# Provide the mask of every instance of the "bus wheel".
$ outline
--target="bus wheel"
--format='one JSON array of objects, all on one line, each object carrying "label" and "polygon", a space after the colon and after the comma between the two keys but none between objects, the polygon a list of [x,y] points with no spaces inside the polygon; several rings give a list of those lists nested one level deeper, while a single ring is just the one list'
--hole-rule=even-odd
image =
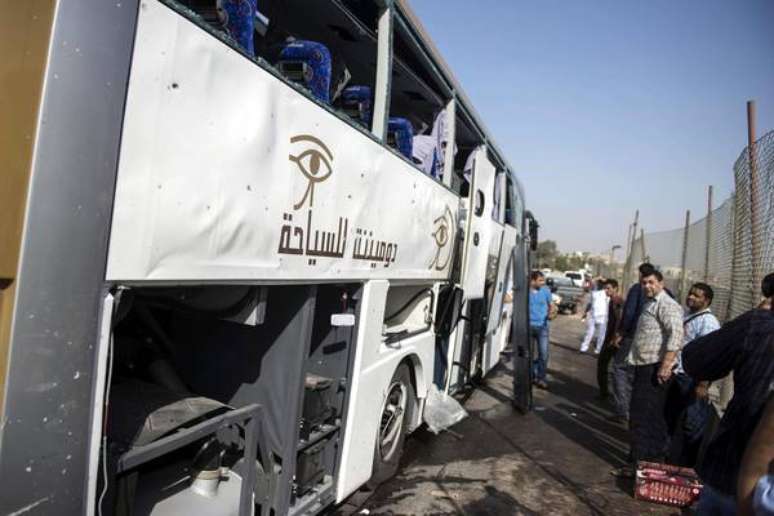
[{"label": "bus wheel", "polygon": [[395,475],[398,469],[400,459],[402,454],[406,435],[411,418],[415,395],[411,380],[408,364],[401,364],[396,370],[391,380],[387,391],[387,395],[382,405],[374,452],[374,460],[373,473],[366,486],[372,489]]}]

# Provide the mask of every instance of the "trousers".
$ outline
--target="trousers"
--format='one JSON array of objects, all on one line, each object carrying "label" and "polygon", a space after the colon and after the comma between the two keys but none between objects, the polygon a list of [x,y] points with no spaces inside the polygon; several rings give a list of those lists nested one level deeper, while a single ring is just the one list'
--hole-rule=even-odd
[{"label": "trousers", "polygon": [[632,386],[634,379],[634,368],[626,362],[632,342],[632,338],[624,338],[621,343],[613,358],[612,370],[613,390],[613,398],[616,415],[629,420],[630,407],[632,391]]},{"label": "trousers", "polygon": [[618,349],[608,343],[603,348],[597,359],[597,380],[601,398],[606,398],[610,395],[609,386],[609,378],[610,374],[609,369],[610,364]]},{"label": "trousers", "polygon": [[695,395],[696,382],[684,374],[676,374],[673,379],[667,395],[666,413],[671,441],[668,462],[675,465],[686,467],[694,467],[697,461],[700,448],[705,431],[710,418],[711,405],[705,400],[697,399]]},{"label": "trousers", "polygon": [[667,420],[665,411],[668,390],[670,383],[659,383],[657,376],[660,363],[645,365],[635,366],[630,411],[631,457],[634,463],[641,461],[663,462],[666,456],[669,445],[669,437]]},{"label": "trousers", "polygon": [[535,326],[530,326],[530,338],[533,349],[533,380],[538,381],[545,381],[547,372],[547,367],[549,356],[549,329],[548,324],[541,327]]},{"label": "trousers", "polygon": [[602,348],[605,338],[607,323],[606,321],[599,322],[595,321],[593,317],[588,317],[587,322],[587,331],[580,348],[581,352],[586,352],[596,334],[596,338],[595,353],[599,354]]}]

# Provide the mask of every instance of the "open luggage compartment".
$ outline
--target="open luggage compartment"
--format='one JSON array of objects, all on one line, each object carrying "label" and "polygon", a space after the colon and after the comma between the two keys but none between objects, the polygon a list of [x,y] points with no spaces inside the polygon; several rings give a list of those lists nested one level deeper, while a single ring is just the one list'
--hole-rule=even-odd
[{"label": "open luggage compartment", "polygon": [[112,343],[107,376],[108,389],[96,503],[103,514],[132,515],[198,514],[243,515],[256,514],[301,514],[331,503],[355,332],[357,285],[268,287],[224,286],[173,288],[140,288],[123,290],[113,317]]}]

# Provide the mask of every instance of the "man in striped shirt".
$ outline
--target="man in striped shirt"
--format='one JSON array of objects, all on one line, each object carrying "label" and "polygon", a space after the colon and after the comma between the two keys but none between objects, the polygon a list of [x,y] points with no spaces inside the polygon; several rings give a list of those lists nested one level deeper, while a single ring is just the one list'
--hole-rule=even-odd
[{"label": "man in striped shirt", "polygon": [[[656,269],[641,277],[641,287],[645,295],[645,302],[638,323],[627,362],[634,367],[634,377],[630,410],[631,459],[634,467],[640,460],[662,462],[666,454],[669,440],[665,409],[667,390],[683,339],[683,311],[680,305],[665,292],[662,274]],[[632,468],[621,468],[613,473],[620,476],[632,476]]]}]

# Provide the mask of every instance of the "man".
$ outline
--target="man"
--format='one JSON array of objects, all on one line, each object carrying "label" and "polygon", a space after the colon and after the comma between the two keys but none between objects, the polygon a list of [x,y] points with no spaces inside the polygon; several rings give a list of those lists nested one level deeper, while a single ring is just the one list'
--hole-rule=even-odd
[{"label": "man", "polygon": [[[631,445],[630,458],[634,467],[638,461],[663,462],[667,451],[668,439],[668,429],[665,414],[666,394],[683,338],[682,307],[664,291],[663,276],[659,271],[654,270],[642,278],[641,285],[645,298],[627,361],[635,369],[630,410],[630,429]],[[624,467],[614,471],[615,475],[630,477],[635,472],[632,467]]]},{"label": "man", "polygon": [[581,345],[580,352],[585,353],[588,349],[595,333],[597,337],[595,348],[595,354],[599,354],[605,339],[607,325],[609,297],[601,279],[596,282],[596,289],[590,292],[590,302],[585,315],[587,319],[587,331],[584,339]]},{"label": "man", "polygon": [[644,263],[639,266],[639,281],[630,287],[623,307],[616,334],[611,343],[617,350],[613,358],[612,372],[614,404],[616,413],[612,420],[623,423],[629,421],[629,412],[634,369],[626,362],[645,298],[640,282],[644,276],[651,275],[655,268],[649,263]]},{"label": "man", "polygon": [[546,375],[549,351],[549,316],[552,310],[552,296],[550,291],[545,285],[544,275],[538,271],[533,271],[530,276],[529,306],[530,338],[533,344],[533,349],[537,350],[536,357],[533,363],[533,381],[538,388],[547,389]]},{"label": "man", "polygon": [[[735,496],[741,461],[748,442],[761,417],[767,400],[771,395],[774,382],[774,311],[770,308],[756,308],[725,324],[721,329],[693,341],[683,350],[682,359],[686,373],[696,381],[715,381],[733,371],[734,379],[734,394],[707,449],[703,462],[697,469],[704,486],[697,509],[697,515],[733,515],[736,509]],[[762,282],[762,294],[770,301],[774,295],[774,273],[769,273]]]},{"label": "man", "polygon": [[[679,355],[678,362],[673,381],[668,394],[667,405],[667,413],[669,418],[671,442],[669,462],[678,466],[693,467],[696,463],[699,449],[709,417],[711,408],[708,402],[709,382],[696,382],[685,374]],[[712,288],[705,283],[698,282],[691,286],[686,301],[687,311],[683,321],[684,335],[683,346],[720,328],[720,323],[712,313],[710,308],[714,295]]]},{"label": "man", "polygon": [[618,348],[612,344],[615,337],[615,330],[620,320],[623,304],[623,299],[618,293],[618,283],[615,279],[610,279],[605,282],[605,291],[609,299],[607,321],[607,326],[605,330],[605,338],[603,348],[598,358],[597,365],[597,379],[600,392],[599,396],[600,400],[607,400],[609,396],[608,382],[609,383],[608,367]]}]

